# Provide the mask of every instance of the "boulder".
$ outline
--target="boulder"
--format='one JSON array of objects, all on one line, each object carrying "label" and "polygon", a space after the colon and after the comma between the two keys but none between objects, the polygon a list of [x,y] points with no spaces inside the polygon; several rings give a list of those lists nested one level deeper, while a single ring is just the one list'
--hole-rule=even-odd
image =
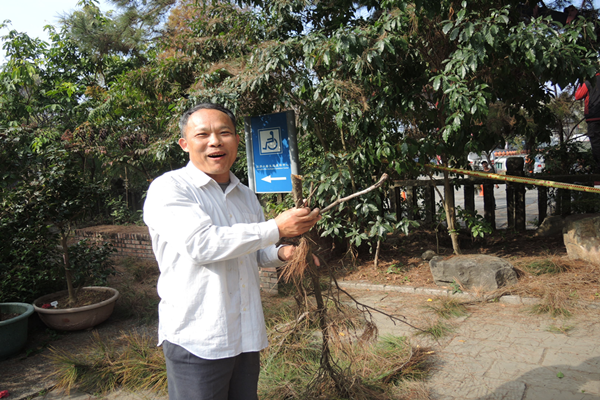
[{"label": "boulder", "polygon": [[565,247],[570,258],[584,260],[600,266],[600,214],[581,214],[566,217],[563,230],[563,236]]},{"label": "boulder", "polygon": [[560,216],[547,216],[540,225],[535,232],[535,236],[547,237],[552,236],[557,236],[562,234],[564,225],[564,217]]},{"label": "boulder", "polygon": [[421,258],[426,261],[430,261],[431,259],[437,255],[437,254],[435,251],[431,250],[427,250],[422,254]]},{"label": "boulder", "polygon": [[440,286],[447,286],[453,282],[460,283],[465,289],[474,288],[482,288],[488,290],[494,290],[501,287],[518,283],[517,275],[512,265],[504,259],[498,257],[486,255],[459,255],[446,259],[439,257],[434,257],[430,262],[430,267],[435,283]]}]

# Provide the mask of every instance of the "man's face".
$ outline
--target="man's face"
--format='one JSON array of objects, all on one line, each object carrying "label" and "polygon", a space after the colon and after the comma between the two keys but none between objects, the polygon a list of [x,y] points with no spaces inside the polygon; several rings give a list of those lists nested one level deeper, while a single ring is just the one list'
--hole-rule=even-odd
[{"label": "man's face", "polygon": [[201,109],[190,115],[185,132],[185,138],[180,138],[178,143],[184,151],[189,153],[190,159],[195,166],[219,183],[229,182],[229,171],[237,156],[237,149],[240,139],[230,118],[224,113],[218,110],[210,109]]}]

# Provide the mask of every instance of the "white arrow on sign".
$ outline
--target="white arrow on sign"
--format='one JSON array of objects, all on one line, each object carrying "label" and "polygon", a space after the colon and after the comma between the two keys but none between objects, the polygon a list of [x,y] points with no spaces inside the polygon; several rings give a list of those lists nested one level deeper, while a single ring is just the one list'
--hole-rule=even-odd
[{"label": "white arrow on sign", "polygon": [[262,180],[267,182],[270,183],[273,181],[287,180],[286,179],[286,177],[271,177],[271,175],[269,175],[261,179]]}]

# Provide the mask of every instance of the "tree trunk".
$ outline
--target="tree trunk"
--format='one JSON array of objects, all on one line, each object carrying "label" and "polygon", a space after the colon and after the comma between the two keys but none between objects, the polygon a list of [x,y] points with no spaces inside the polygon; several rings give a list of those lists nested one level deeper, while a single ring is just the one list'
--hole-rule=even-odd
[{"label": "tree trunk", "polygon": [[461,254],[461,252],[458,237],[458,231],[456,223],[455,205],[453,189],[450,184],[449,179],[449,173],[446,171],[444,171],[444,206],[446,214],[446,219],[449,233],[451,238],[454,254]]},{"label": "tree trunk", "polygon": [[63,253],[63,259],[65,271],[65,274],[67,286],[69,298],[69,304],[71,305],[76,302],[76,294],[73,285],[72,276],[72,272],[70,268],[70,263],[68,251],[68,234],[63,233],[61,236],[61,242]]}]

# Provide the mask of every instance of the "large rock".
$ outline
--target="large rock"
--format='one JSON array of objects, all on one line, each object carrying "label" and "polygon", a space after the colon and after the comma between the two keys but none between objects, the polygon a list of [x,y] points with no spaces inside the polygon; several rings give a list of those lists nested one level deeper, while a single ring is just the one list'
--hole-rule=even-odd
[{"label": "large rock", "polygon": [[536,231],[534,236],[540,236],[544,237],[555,236],[561,235],[563,233],[564,221],[564,217],[560,216],[547,216],[543,221]]},{"label": "large rock", "polygon": [[474,288],[482,288],[488,290],[493,290],[508,285],[517,284],[517,275],[512,265],[504,259],[497,257],[485,255],[460,255],[445,259],[438,257],[434,257],[430,262],[430,267],[435,283],[441,286],[447,286],[453,282],[461,283],[465,289]]},{"label": "large rock", "polygon": [[563,236],[565,247],[570,258],[577,259],[581,259],[600,266],[600,214],[581,214],[579,215],[573,215],[566,218],[563,230]]}]

